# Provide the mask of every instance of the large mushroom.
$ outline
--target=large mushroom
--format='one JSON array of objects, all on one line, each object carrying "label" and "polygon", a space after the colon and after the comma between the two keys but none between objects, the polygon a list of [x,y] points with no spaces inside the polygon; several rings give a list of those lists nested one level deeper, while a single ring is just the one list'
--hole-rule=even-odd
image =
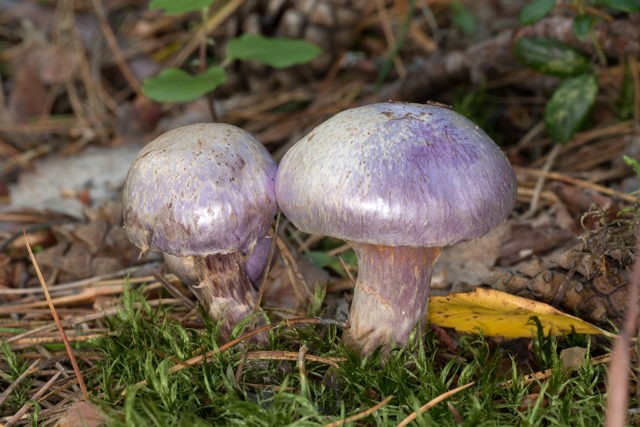
[{"label": "large mushroom", "polygon": [[250,280],[247,264],[258,241],[264,238],[268,232],[277,208],[274,190],[274,183],[277,166],[266,149],[247,132],[227,124],[197,124],[179,128],[163,134],[143,148],[131,166],[123,190],[123,213],[125,229],[130,240],[144,252],[151,250],[168,254],[169,264],[175,268],[181,265],[180,259],[188,261],[184,270],[176,271],[197,284],[196,292],[212,319],[221,322],[221,335],[228,339],[233,328],[253,312],[256,301],[256,292]]},{"label": "large mushroom", "polygon": [[425,322],[432,268],[444,246],[479,237],[506,219],[515,204],[517,184],[514,172],[509,162],[491,138],[472,122],[456,112],[442,106],[387,102],[355,108],[341,112],[317,127],[295,144],[283,157],[276,177],[276,194],[279,206],[287,218],[302,231],[344,239],[353,247],[358,258],[358,276],[344,340],[366,355],[381,346],[387,349],[406,344],[414,327],[421,328]]}]

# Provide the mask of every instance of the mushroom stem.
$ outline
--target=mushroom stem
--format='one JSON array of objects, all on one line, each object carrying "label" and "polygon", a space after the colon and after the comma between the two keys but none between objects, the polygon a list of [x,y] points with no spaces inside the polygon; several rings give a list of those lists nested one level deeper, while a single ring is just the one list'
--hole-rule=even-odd
[{"label": "mushroom stem", "polygon": [[257,300],[257,294],[246,272],[246,258],[239,252],[233,252],[226,254],[218,254],[195,257],[195,269],[199,272],[200,281],[196,287],[199,291],[201,302],[208,311],[212,319],[221,321],[220,332],[222,339],[230,339],[233,328],[253,313]]},{"label": "mushroom stem", "polygon": [[426,318],[432,268],[441,253],[441,248],[399,247],[350,242],[358,258],[358,277],[355,287],[354,296],[349,315],[349,328],[345,334],[345,341],[351,346],[359,349],[365,355],[369,354],[382,345],[385,352],[392,346],[402,347],[406,344],[413,328],[417,326],[421,330]]}]

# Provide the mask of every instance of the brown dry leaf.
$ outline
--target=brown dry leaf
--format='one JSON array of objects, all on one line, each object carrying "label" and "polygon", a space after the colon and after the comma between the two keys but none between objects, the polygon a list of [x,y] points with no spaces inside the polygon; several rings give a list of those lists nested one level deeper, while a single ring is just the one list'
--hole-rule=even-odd
[{"label": "brown dry leaf", "polygon": [[561,350],[559,357],[561,362],[561,365],[565,368],[573,370],[576,370],[583,366],[586,359],[588,350],[586,348],[575,346]]},{"label": "brown dry leaf", "polygon": [[471,292],[451,294],[447,296],[435,296],[431,298],[428,311],[428,320],[435,325],[453,328],[458,331],[472,333],[480,331],[486,336],[502,336],[508,338],[533,337],[537,332],[537,326],[529,320],[535,315],[540,321],[546,335],[550,332],[557,335],[567,334],[573,330],[578,333],[589,334],[610,334],[605,331],[576,317],[563,313],[549,305],[491,289],[477,288]]},{"label": "brown dry leaf", "polygon": [[97,407],[86,401],[76,401],[68,409],[67,413],[57,422],[56,427],[73,427],[77,426],[94,427],[105,425],[105,418],[101,411]]},{"label": "brown dry leaf", "polygon": [[[305,312],[312,296],[320,288],[326,288],[330,278],[327,272],[313,265],[303,257],[293,253],[293,261],[295,261],[297,270],[302,277],[297,277],[291,268],[286,266],[282,261],[276,263],[270,270],[263,297],[263,305],[267,308],[300,314]],[[308,291],[301,291],[306,295],[297,295],[296,290],[292,284],[293,280],[299,280],[298,286],[308,286]],[[304,285],[300,282],[304,279]]]},{"label": "brown dry leaf", "polygon": [[79,68],[81,60],[79,53],[60,46],[49,45],[30,52],[30,56],[33,60],[36,66],[41,81],[48,84],[63,84],[71,80]]},{"label": "brown dry leaf", "polygon": [[16,70],[15,78],[13,88],[9,94],[8,117],[13,121],[17,123],[25,123],[30,119],[43,113],[46,102],[47,95],[45,86],[39,77],[38,73],[31,64],[27,64]]}]

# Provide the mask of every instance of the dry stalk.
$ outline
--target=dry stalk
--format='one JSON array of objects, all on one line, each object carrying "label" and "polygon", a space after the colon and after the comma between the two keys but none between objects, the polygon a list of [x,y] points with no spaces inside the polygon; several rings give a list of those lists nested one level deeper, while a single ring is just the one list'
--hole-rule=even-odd
[{"label": "dry stalk", "polygon": [[380,402],[372,407],[366,410],[354,415],[341,420],[326,424],[322,427],[337,427],[342,426],[348,423],[354,422],[364,418],[375,412],[386,405],[392,400],[394,396],[390,395]]},{"label": "dry stalk", "polygon": [[437,404],[441,402],[455,394],[473,385],[476,382],[471,382],[446,392],[435,398],[419,408],[419,410],[411,414],[399,423],[397,427],[403,427],[407,425],[412,421],[419,415],[424,413]]},{"label": "dry stalk", "polygon": [[80,370],[67,337],[49,293],[48,288],[36,261],[36,260],[28,241],[26,244],[30,259],[34,267],[48,304],[64,345],[75,373],[84,400],[88,400],[88,393]]},{"label": "dry stalk", "polygon": [[[313,318],[295,318],[293,319],[286,319],[276,324],[267,325],[254,330],[243,335],[228,342],[214,350],[209,351],[206,353],[195,356],[180,364],[172,366],[168,371],[171,374],[178,372],[185,368],[194,366],[202,362],[216,354],[222,353],[241,343],[249,340],[256,335],[281,327],[290,327],[301,324],[317,324],[321,325],[330,324],[334,324],[344,328],[344,323],[332,320]],[[146,386],[148,382],[144,380],[134,384],[135,388]],[[123,391],[122,396],[126,395],[126,391]]]},{"label": "dry stalk", "polygon": [[640,257],[640,228],[636,232],[636,258],[630,276],[627,313],[625,322],[614,342],[611,361],[609,368],[607,386],[607,406],[605,420],[605,427],[622,427],[627,425],[627,410],[629,398],[629,376],[631,361],[631,349],[633,338],[636,334],[638,318],[640,314]]}]

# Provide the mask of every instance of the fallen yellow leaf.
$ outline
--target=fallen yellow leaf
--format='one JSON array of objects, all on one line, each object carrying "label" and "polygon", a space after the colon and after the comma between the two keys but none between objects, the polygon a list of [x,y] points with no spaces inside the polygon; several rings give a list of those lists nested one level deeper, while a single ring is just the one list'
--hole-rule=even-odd
[{"label": "fallen yellow leaf", "polygon": [[453,328],[461,332],[475,333],[480,332],[486,336],[502,336],[508,338],[533,337],[537,332],[537,326],[529,320],[535,315],[540,321],[546,335],[550,332],[556,335],[568,334],[573,330],[578,333],[587,334],[601,334],[609,336],[613,335],[587,322],[558,310],[547,304],[531,300],[495,290],[484,288],[476,288],[472,291],[464,293],[454,293],[447,296],[435,296],[430,299],[428,310],[428,321],[435,325]]}]

